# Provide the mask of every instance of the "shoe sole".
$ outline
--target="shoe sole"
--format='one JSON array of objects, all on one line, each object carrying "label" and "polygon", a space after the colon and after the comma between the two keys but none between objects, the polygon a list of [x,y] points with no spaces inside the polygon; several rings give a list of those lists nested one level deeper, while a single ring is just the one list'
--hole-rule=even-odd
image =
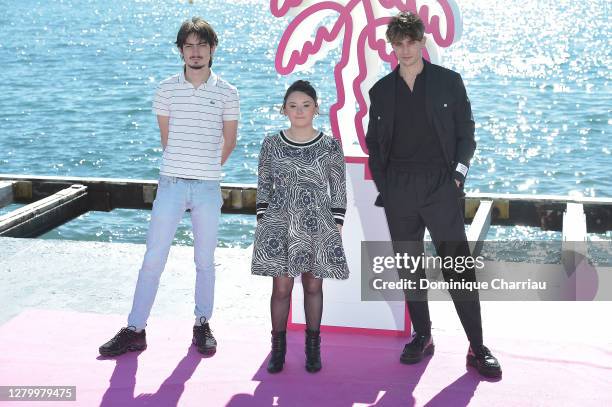
[{"label": "shoe sole", "polygon": [[271,374],[274,374],[279,373],[283,370],[284,366],[281,366],[281,367],[277,369],[273,369],[267,368],[267,372]]},{"label": "shoe sole", "polygon": [[475,368],[478,372],[480,374],[485,377],[490,378],[501,378],[502,376],[502,372],[501,370],[497,371],[491,371],[484,369],[479,368],[475,358],[470,358],[468,355],[466,358],[466,367],[471,367]]},{"label": "shoe sole", "polygon": [[404,364],[414,364],[418,363],[424,359],[426,357],[431,356],[433,355],[435,350],[435,346],[432,344],[425,349],[421,355],[414,357],[405,357],[401,356],[400,358],[400,362]]},{"label": "shoe sole", "polygon": [[118,356],[128,352],[137,351],[142,351],[146,350],[147,346],[146,344],[144,345],[131,345],[124,349],[119,350],[115,351],[105,351],[99,350],[100,355],[103,356]]},{"label": "shoe sole", "polygon": [[208,356],[213,355],[216,353],[216,348],[200,348],[198,347],[197,349],[200,354]]},{"label": "shoe sole", "polygon": [[322,366],[318,368],[311,368],[307,366],[305,366],[306,371],[310,373],[315,373],[319,372],[322,368]]},{"label": "shoe sole", "polygon": [[196,340],[192,340],[192,343],[197,349],[200,354],[208,356],[213,355],[216,353],[216,346],[210,348],[198,347],[195,341]]}]

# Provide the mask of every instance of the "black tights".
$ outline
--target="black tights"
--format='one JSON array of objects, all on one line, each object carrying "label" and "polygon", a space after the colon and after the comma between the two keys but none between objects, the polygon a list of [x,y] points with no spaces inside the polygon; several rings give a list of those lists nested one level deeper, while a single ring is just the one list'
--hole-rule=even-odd
[{"label": "black tights", "polygon": [[[273,277],[273,289],[271,299],[271,309],[272,329],[278,332],[286,330],[287,323],[292,291],[294,282],[294,278],[288,277]],[[310,273],[303,273],[301,277],[304,294],[304,306],[307,328],[317,332],[320,328],[323,304],[322,279],[317,279]]]}]

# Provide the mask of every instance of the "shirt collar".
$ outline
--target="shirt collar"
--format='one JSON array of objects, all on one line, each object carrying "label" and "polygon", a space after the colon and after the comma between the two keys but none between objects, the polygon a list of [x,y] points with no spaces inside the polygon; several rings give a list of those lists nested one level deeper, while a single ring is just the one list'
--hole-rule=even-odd
[{"label": "shirt collar", "polygon": [[218,77],[214,72],[211,68],[211,71],[210,76],[206,83],[211,86],[217,86],[218,78]]},{"label": "shirt collar", "polygon": [[[211,72],[208,80],[204,83],[208,86],[217,86],[218,81],[218,77],[214,72],[211,68]],[[178,82],[182,84],[187,84],[191,85],[186,79],[184,69],[180,71],[179,75]]]}]

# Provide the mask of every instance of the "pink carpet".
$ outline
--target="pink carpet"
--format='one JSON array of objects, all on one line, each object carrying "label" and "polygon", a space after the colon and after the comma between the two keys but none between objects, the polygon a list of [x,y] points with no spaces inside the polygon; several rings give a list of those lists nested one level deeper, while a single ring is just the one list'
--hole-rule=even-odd
[{"label": "pink carpet", "polygon": [[[99,406],[291,406],[409,406],[416,405],[439,406],[595,406],[612,405],[612,351],[551,338],[550,342],[523,340],[497,340],[490,345],[502,363],[504,376],[500,382],[483,381],[471,370],[466,370],[464,360],[467,343],[463,337],[436,336],[436,354],[426,362],[411,366],[401,365],[398,360],[405,338],[368,336],[361,334],[327,333],[323,335],[323,370],[314,376],[303,369],[303,332],[289,332],[289,350],[284,371],[276,375],[269,375],[265,369],[269,348],[268,326],[245,326],[217,319],[212,327],[220,345],[215,356],[203,359],[191,346],[191,320],[150,319],[148,331],[148,349],[140,354],[133,353],[105,359],[98,356],[97,347],[110,338],[124,322],[124,317],[61,311],[27,310],[0,327],[0,385],[77,385],[77,402],[29,403],[34,405]],[[0,402],[4,405],[27,406],[26,402]]]}]

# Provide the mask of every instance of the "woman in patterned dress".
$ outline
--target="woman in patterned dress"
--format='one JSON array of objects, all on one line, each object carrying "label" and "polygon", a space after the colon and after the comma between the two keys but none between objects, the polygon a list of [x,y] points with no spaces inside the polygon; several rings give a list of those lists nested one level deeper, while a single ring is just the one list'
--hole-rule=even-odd
[{"label": "woman in patterned dress", "polygon": [[280,372],[283,368],[286,350],[286,328],[294,278],[301,276],[304,294],[304,306],[307,326],[305,344],[306,362],[305,367],[308,372],[316,372],[321,369],[319,329],[322,315],[323,297],[322,286],[323,278],[347,279],[349,274],[342,244],[341,233],[346,207],[345,168],[343,152],[339,141],[313,128],[313,117],[318,114],[316,90],[306,81],[299,80],[292,84],[286,92],[281,111],[290,120],[290,127],[264,139],[259,156],[257,200],[257,225],[252,263],[252,274],[273,277],[273,288],[271,298],[272,350],[267,369],[271,373]]}]

